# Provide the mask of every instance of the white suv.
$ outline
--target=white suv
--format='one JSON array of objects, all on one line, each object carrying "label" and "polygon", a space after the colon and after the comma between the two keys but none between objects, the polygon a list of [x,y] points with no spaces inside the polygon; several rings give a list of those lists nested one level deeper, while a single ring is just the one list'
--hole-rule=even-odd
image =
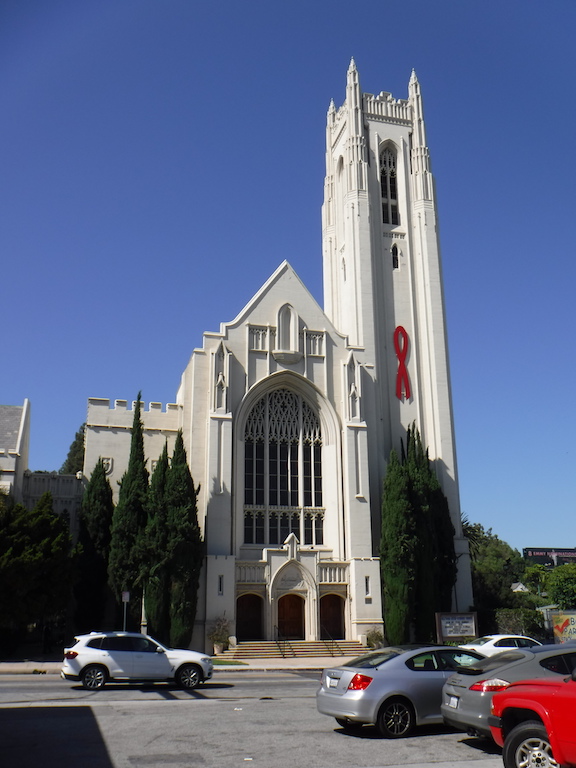
[{"label": "white suv", "polygon": [[212,677],[213,665],[210,657],[191,650],[166,648],[157,641],[143,634],[124,632],[93,632],[89,634],[77,636],[73,645],[64,649],[64,658],[61,674],[63,678],[70,680],[80,680],[84,688],[91,690],[101,689],[107,682],[175,681],[181,688],[192,689]]}]

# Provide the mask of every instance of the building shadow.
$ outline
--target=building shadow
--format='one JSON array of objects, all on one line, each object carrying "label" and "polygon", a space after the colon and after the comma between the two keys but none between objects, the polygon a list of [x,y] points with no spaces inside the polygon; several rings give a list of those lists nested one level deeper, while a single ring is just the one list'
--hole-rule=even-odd
[{"label": "building shadow", "polygon": [[0,708],[0,723],[1,743],[0,764],[7,767],[14,766],[21,768],[76,768],[80,765],[84,768],[114,768],[97,722],[90,707],[75,707],[64,707]]}]

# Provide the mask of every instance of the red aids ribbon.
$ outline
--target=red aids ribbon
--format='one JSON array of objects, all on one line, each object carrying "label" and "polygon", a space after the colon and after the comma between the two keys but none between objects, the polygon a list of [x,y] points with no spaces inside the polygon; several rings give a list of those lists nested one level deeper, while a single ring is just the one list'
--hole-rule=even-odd
[{"label": "red aids ribbon", "polygon": [[410,383],[408,373],[406,366],[406,358],[408,353],[409,341],[408,333],[402,326],[398,326],[394,332],[394,346],[398,361],[398,368],[396,382],[396,397],[401,400],[405,397],[408,400],[411,396]]}]

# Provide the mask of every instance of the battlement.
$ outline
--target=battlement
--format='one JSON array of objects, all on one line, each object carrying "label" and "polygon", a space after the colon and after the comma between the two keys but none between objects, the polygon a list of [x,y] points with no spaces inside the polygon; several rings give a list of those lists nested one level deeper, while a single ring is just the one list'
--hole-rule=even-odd
[{"label": "battlement", "polygon": [[[96,398],[92,397],[88,399],[89,410],[91,407],[98,408],[104,408],[119,411],[128,411],[133,413],[136,401],[131,401],[131,407],[128,409],[128,401],[123,399],[118,399],[114,400],[114,405],[110,405],[110,399],[106,398]],[[151,412],[162,412],[162,403],[156,402],[150,402],[147,410],[145,401],[141,401],[142,407],[142,413]],[[174,403],[167,403],[164,412],[178,410],[180,406]]]},{"label": "battlement", "polygon": [[407,100],[401,99],[396,99],[389,93],[384,91],[376,96],[368,93],[363,93],[363,110],[365,115],[370,118],[411,122],[413,119],[413,111],[411,103]]},{"label": "battlement", "polygon": [[[92,398],[88,398],[87,428],[97,428],[128,429],[132,427],[136,401],[129,401],[122,399],[115,399],[112,404],[109,398]],[[181,408],[178,404],[172,403],[165,404],[165,410],[160,402],[150,402],[147,407],[145,402],[141,401],[141,416],[144,428],[148,430],[177,430],[180,426]]]},{"label": "battlement", "polygon": [[[362,94],[362,109],[365,117],[377,120],[399,122],[403,124],[411,124],[414,119],[414,113],[413,106],[410,100],[394,98],[390,93],[384,91],[377,95],[366,93]],[[333,142],[338,137],[348,116],[348,106],[346,102],[337,110],[330,110],[328,114],[328,124]]]}]

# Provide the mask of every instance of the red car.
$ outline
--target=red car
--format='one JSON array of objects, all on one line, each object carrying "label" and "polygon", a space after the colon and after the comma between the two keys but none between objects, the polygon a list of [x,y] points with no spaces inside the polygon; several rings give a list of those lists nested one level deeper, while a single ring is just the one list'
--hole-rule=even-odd
[{"label": "red car", "polygon": [[497,744],[503,747],[503,760],[505,768],[528,768],[536,766],[543,768],[559,768],[563,766],[576,766],[576,669],[569,678],[544,678],[515,682],[505,689],[494,694],[492,701],[492,713],[488,720],[492,735]]}]

